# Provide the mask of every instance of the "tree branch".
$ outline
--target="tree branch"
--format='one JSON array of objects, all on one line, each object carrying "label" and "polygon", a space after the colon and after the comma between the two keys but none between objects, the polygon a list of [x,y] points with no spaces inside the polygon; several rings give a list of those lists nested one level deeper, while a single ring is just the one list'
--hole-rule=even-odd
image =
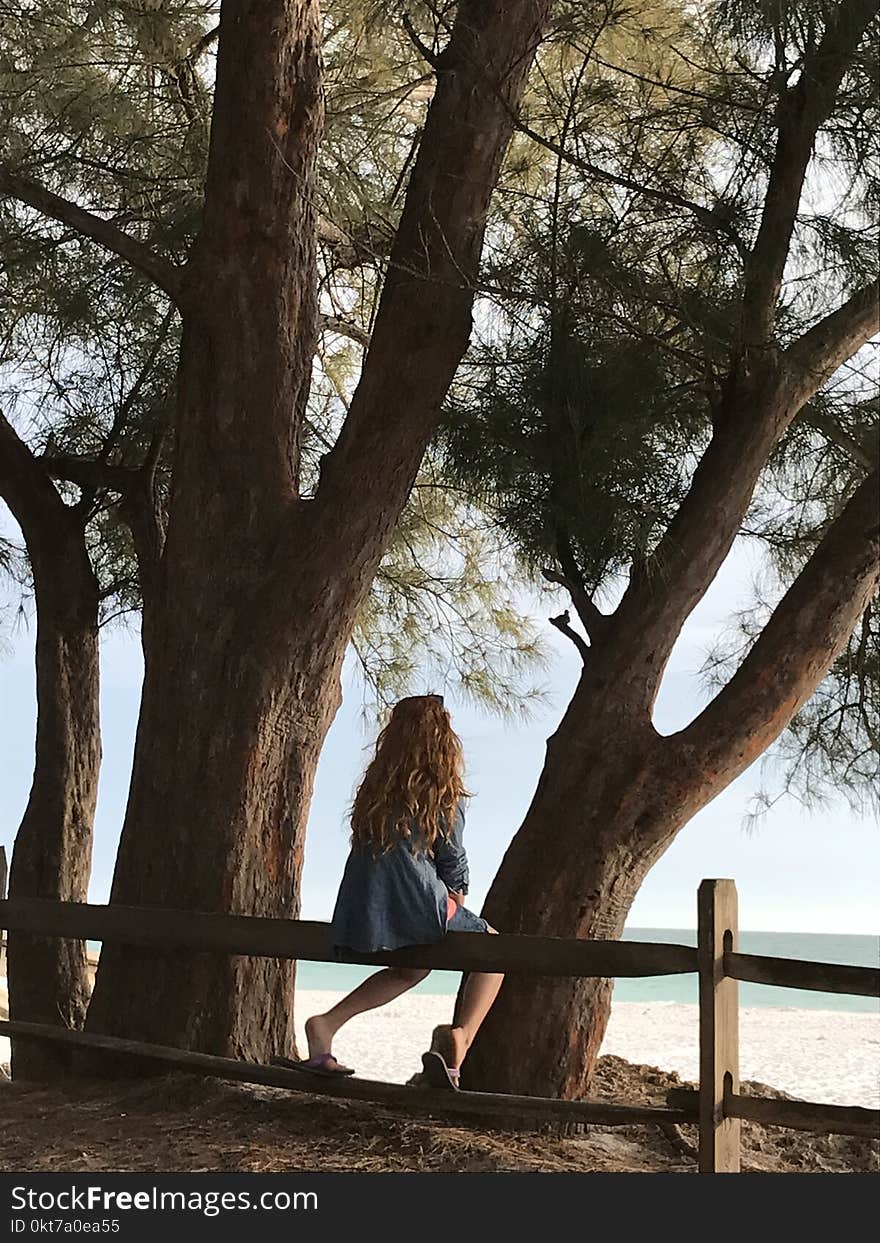
[{"label": "tree branch", "polygon": [[[238,0],[220,5],[220,29],[201,226],[187,271],[185,324],[178,371],[174,499],[172,519],[198,534],[197,516],[211,494],[231,537],[250,539],[273,506],[299,494],[301,433],[318,325],[316,166],[324,120],[324,91],[319,0]],[[206,455],[215,470],[204,473]],[[209,379],[204,360],[212,359]]]},{"label": "tree branch", "polygon": [[520,132],[564,161],[595,179],[630,191],[649,199],[677,207],[691,214],[712,231],[723,234],[731,241],[741,258],[745,259],[749,253],[747,246],[729,221],[722,218],[711,208],[697,203],[672,191],[648,186],[631,178],[613,173],[564,149],[562,145],[542,135],[520,120],[515,128]]},{"label": "tree branch", "polygon": [[218,40],[220,32],[219,23],[200,37],[187,54],[185,59],[188,64],[194,65],[209,47]]},{"label": "tree branch", "polygon": [[786,89],[779,100],[777,141],[760,225],[747,267],[743,302],[742,335],[745,345],[765,346],[772,338],[775,313],[806,173],[818,130],[831,113],[839,87],[866,30],[877,13],[877,0],[840,0],[816,48],[807,53],[796,85]]},{"label": "tree branch", "polygon": [[602,614],[586,591],[567,576],[548,569],[542,569],[542,575],[545,580],[558,584],[567,590],[578,615],[591,640],[595,642],[604,631],[610,619],[607,615]]},{"label": "tree branch", "polygon": [[877,453],[872,454],[857,440],[838,425],[832,417],[812,410],[807,406],[802,415],[804,423],[821,433],[830,442],[842,449],[854,464],[865,471],[869,471],[876,465]]},{"label": "tree branch", "polygon": [[127,234],[111,221],[102,218],[55,194],[29,179],[0,168],[0,194],[12,198],[61,223],[103,246],[127,261],[137,270],[147,276],[176,302],[180,302],[183,280],[182,269],[153,252],[149,247]]},{"label": "tree branch", "polygon": [[584,663],[589,659],[591,651],[590,647],[576,631],[570,626],[570,615],[567,610],[559,615],[548,619],[551,624],[573,642],[580,654]]},{"label": "tree branch", "polygon": [[82,488],[93,490],[104,489],[124,493],[131,484],[138,472],[136,468],[111,464],[95,459],[83,456],[63,454],[43,455],[38,459],[50,477],[73,483]]},{"label": "tree branch", "polygon": [[542,576],[548,581],[558,583],[568,591],[580,620],[594,645],[606,631],[610,621],[610,617],[600,612],[588,591],[584,588],[583,578],[577,565],[570,539],[564,530],[558,527],[556,540],[557,554],[563,573],[558,573],[549,569],[542,570]]},{"label": "tree branch", "polygon": [[880,575],[880,528],[877,501],[879,479],[877,469],[862,482],[776,608],[767,625],[730,681],[688,727],[667,739],[670,771],[676,771],[683,792],[696,770],[700,775],[700,805],[720,791],[771,745],[814,692],[846,644],[877,588]]},{"label": "tree branch", "polygon": [[58,455],[39,459],[51,476],[74,483],[78,486],[92,490],[104,489],[118,493],[121,499],[120,509],[131,531],[143,576],[150,577],[161,556],[164,544],[165,526],[165,511],[156,503],[155,488],[155,471],[165,434],[164,428],[154,436],[143,466],[131,467],[110,464],[99,460],[71,455]]},{"label": "tree branch", "polygon": [[786,349],[783,357],[793,378],[793,391],[792,398],[798,409],[802,408],[841,365],[851,357],[880,330],[880,282],[875,281],[858,290],[845,302],[804,333],[801,337]]},{"label": "tree branch", "polygon": [[721,405],[716,415],[714,434],[696,469],[687,494],[641,573],[634,574],[615,615],[615,629],[623,629],[646,654],[644,665],[646,702],[652,703],[665,663],[687,617],[712,582],[742,525],[759,478],[773,450],[806,401],[841,362],[867,339],[876,289],[866,286],[781,354],[748,355],[738,360],[727,380]]},{"label": "tree branch", "polygon": [[21,528],[30,549],[29,533],[32,539],[49,536],[58,523],[68,521],[72,513],[57,491],[48,472],[4,415],[0,411],[0,493]]},{"label": "tree branch", "polygon": [[[46,469],[0,411],[0,493],[22,530],[33,578],[38,618],[37,641],[37,693],[39,706],[37,728],[37,762],[35,780],[42,771],[41,756],[54,752],[54,740],[70,726],[69,715],[53,712],[55,686],[58,676],[67,676],[71,670],[64,659],[73,659],[78,644],[96,642],[97,630],[98,587],[87,549],[81,516],[63,501]],[[90,745],[88,737],[74,733],[73,746]],[[79,833],[84,822],[77,820]],[[59,674],[58,660],[64,672]]]},{"label": "tree branch", "polygon": [[319,320],[319,330],[332,332],[350,339],[361,345],[365,349],[369,348],[370,342],[370,333],[358,325],[337,316],[327,315],[320,315]]},{"label": "tree branch", "polygon": [[154,436],[142,467],[130,467],[111,464],[100,460],[72,455],[58,455],[38,459],[52,477],[66,480],[92,492],[104,489],[120,494],[119,512],[129,529],[138,565],[138,575],[144,609],[142,632],[145,658],[148,654],[151,628],[158,596],[161,562],[167,526],[167,515],[155,487],[155,473],[166,432],[161,428]]},{"label": "tree branch", "polygon": [[402,24],[407,35],[415,48],[423,58],[433,69],[437,69],[441,53],[427,46],[418,34],[408,13],[404,11],[401,17]]},{"label": "tree branch", "polygon": [[426,446],[439,420],[440,408],[470,338],[472,305],[489,205],[527,77],[550,6],[550,0],[462,0],[447,44],[407,191],[359,384],[334,449],[322,459],[319,486],[310,507],[326,538],[337,541],[341,564],[349,564],[358,582],[369,582],[413,483]]}]

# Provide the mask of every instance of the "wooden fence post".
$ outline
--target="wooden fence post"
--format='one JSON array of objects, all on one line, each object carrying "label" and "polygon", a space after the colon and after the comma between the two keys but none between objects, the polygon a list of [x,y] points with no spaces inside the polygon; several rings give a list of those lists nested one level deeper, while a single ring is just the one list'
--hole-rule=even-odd
[{"label": "wooden fence post", "polygon": [[733,880],[702,880],[698,893],[699,1040],[700,1048],[699,1121],[699,1171],[705,1173],[734,1173],[740,1170],[740,1119],[724,1117],[724,1096],[739,1091],[738,1012],[738,981],[724,975],[723,954],[738,950],[737,895]]}]

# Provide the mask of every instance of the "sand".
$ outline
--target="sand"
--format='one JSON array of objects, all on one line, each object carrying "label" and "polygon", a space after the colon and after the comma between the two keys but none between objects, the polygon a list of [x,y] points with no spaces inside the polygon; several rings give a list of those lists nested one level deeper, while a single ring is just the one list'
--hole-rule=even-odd
[{"label": "sand", "polygon": [[[740,1010],[740,1070],[742,1079],[756,1080],[805,1100],[880,1108],[880,1014],[759,1007]],[[428,1046],[433,1025],[450,1020],[454,998],[450,995],[410,994],[382,1009],[358,1017],[340,1032],[334,1048],[341,1060],[355,1067],[360,1076],[402,1083],[420,1068],[420,1054]],[[601,1053],[678,1073],[684,1081],[698,1078],[697,1007],[689,1004],[616,1002]],[[296,996],[299,1027],[310,1014],[326,1010],[342,995],[334,992],[302,991]],[[0,1037],[0,1065],[9,1064],[9,1041]],[[6,1017],[5,979],[0,976],[0,1015]]]},{"label": "sand", "polygon": [[[805,1100],[880,1108],[880,1014],[759,1007],[740,1010],[740,1078],[759,1081]],[[379,1011],[360,1016],[341,1030],[334,1047],[340,1058],[363,1076],[404,1083],[420,1066],[420,1054],[428,1045],[433,1025],[450,1020],[454,998],[448,995],[407,995]],[[619,1002],[612,1005],[612,1015],[601,1053],[679,1073],[685,1081],[698,1079],[698,1010],[696,1004]],[[298,1019],[300,1024],[311,1014],[329,1008],[341,993],[304,991],[298,995]]]}]

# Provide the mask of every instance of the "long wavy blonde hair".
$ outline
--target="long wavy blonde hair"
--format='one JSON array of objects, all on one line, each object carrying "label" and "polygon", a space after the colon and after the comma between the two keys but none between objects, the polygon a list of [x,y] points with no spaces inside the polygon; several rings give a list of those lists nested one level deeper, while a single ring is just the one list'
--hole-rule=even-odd
[{"label": "long wavy blonde hair", "polygon": [[452,727],[450,715],[439,695],[423,695],[403,698],[394,707],[387,723],[378,736],[374,756],[367,768],[354,800],[351,813],[352,842],[365,846],[375,855],[384,854],[392,848],[402,835],[409,835],[408,817],[417,817],[425,848],[431,853],[438,837],[449,835],[458,801],[468,795],[463,783],[464,760],[461,742]]}]

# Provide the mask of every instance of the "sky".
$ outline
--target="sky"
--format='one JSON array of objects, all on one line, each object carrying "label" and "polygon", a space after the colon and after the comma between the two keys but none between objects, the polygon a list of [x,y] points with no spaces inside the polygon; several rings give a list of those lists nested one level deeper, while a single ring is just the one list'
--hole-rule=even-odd
[{"label": "sky", "polygon": [[[808,813],[792,799],[777,803],[754,829],[747,829],[743,821],[762,778],[755,765],[688,823],[649,875],[631,912],[629,928],[694,928],[697,884],[705,877],[732,877],[738,886],[742,930],[872,934],[880,928],[880,833],[874,818],[857,818],[843,804]],[[530,802],[542,764],[546,739],[558,724],[577,679],[579,658],[570,642],[547,625],[553,660],[545,675],[548,703],[527,723],[502,721],[447,694],[446,700],[465,748],[468,787],[475,795],[468,807],[465,841],[471,865],[470,907],[478,910],[498,865]],[[328,736],[320,762],[308,832],[303,887],[303,918],[328,919],[331,913],[348,846],[347,809],[374,740],[376,726],[363,718],[363,691],[352,664],[345,669],[343,703]],[[96,825],[91,901],[106,902],[126,799],[142,672],[138,632],[117,627],[104,632],[102,647],[102,723],[104,752]],[[760,569],[752,546],[739,543],[684,629],[664,679],[655,720],[663,734],[684,726],[706,702],[709,692],[699,672],[706,654],[736,611],[750,602],[752,577]],[[33,655],[33,618],[11,631],[6,626],[0,656],[0,839],[9,853],[27,799],[33,765],[35,714]],[[13,535],[7,514],[0,525]]]}]

